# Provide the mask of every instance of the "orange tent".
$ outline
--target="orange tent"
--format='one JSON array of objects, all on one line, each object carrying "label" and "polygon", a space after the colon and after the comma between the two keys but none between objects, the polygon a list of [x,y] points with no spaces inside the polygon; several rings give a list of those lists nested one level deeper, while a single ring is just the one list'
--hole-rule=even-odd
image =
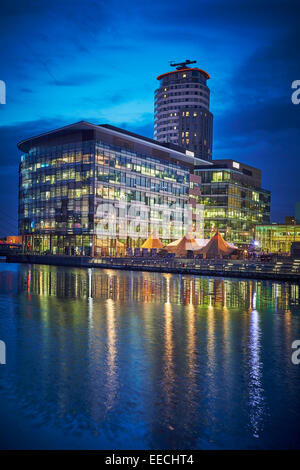
[{"label": "orange tent", "polygon": [[154,249],[160,249],[164,247],[164,246],[158,237],[154,235],[150,235],[148,238],[141,247],[141,248]]},{"label": "orange tent", "polygon": [[185,256],[187,253],[187,251],[195,251],[200,249],[200,245],[198,245],[194,237],[190,234],[186,234],[185,236],[176,241],[172,242],[165,247],[166,250],[171,253],[175,253],[178,255]]},{"label": "orange tent", "polygon": [[231,254],[236,248],[235,246],[230,244],[224,240],[219,231],[217,231],[210,240],[207,244],[198,251],[197,250],[197,254],[203,254],[204,257],[209,258],[215,258],[225,256]]}]

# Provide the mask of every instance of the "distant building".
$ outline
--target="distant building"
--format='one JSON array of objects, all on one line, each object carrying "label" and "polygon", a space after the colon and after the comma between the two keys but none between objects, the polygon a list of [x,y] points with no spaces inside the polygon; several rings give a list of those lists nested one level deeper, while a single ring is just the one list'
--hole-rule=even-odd
[{"label": "distant building", "polygon": [[22,236],[17,236],[13,235],[15,236],[8,236],[6,237],[6,241],[7,243],[18,244],[22,244]]},{"label": "distant building", "polygon": [[296,222],[295,216],[286,216],[285,219],[285,224],[287,225],[292,224],[293,226]]},{"label": "distant building", "polygon": [[111,255],[127,249],[139,248],[150,234],[155,232],[165,244],[184,236],[186,229],[183,218],[189,204],[190,176],[196,164],[211,165],[204,160],[200,160],[186,154],[186,150],[171,143],[163,143],[108,125],[99,126],[83,121],[20,142],[18,146],[22,153],[19,174],[19,232],[23,237],[24,250],[42,253],[96,255]]},{"label": "distant building", "polygon": [[197,68],[191,68],[186,65],[189,61],[177,65],[177,69],[160,75],[156,78],[159,82],[159,88],[155,91],[154,118],[154,138],[161,142],[170,142],[181,146],[193,152],[202,159],[210,161],[212,157],[213,116],[209,109],[210,103],[210,91],[207,85],[207,80],[211,77],[204,70]]},{"label": "distant building", "polygon": [[214,160],[212,167],[195,166],[195,174],[201,175],[201,195],[200,200],[204,207],[204,238],[209,238],[216,228],[218,228],[223,237],[228,241],[237,244],[249,244],[253,242],[255,235],[255,225],[270,222],[270,200],[271,196],[270,192],[261,188],[261,170],[230,159]]},{"label": "distant building", "polygon": [[300,224],[263,224],[261,225],[257,225],[255,231],[255,239],[259,248],[265,251],[272,253],[290,253],[292,243],[296,242],[300,242]]},{"label": "distant building", "polygon": [[0,240],[0,256],[6,256],[11,254],[18,253],[22,251],[22,236],[7,236]]}]

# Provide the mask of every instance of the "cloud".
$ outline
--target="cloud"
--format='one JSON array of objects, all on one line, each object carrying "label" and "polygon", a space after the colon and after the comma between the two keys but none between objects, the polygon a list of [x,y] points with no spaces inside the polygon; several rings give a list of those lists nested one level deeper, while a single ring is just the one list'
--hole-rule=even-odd
[{"label": "cloud", "polygon": [[117,126],[121,128],[130,131],[139,135],[151,138],[153,138],[153,123],[150,121],[146,122],[135,125],[130,124],[132,123],[122,122]]},{"label": "cloud", "polygon": [[1,6],[1,17],[14,17],[26,15],[34,13],[39,13],[49,8],[49,4],[46,2],[42,2],[38,0],[11,0],[8,2],[4,2]]},{"label": "cloud", "polygon": [[33,136],[67,124],[66,122],[59,118],[55,119],[44,119],[27,122],[21,122],[5,126],[0,126],[0,140],[1,144],[0,149],[0,168],[17,168],[20,160],[20,153],[17,147],[17,143],[20,141]]},{"label": "cloud", "polygon": [[[62,79],[58,78],[55,79],[55,85],[58,86],[71,87],[82,86],[97,82],[100,84],[101,81],[108,78],[108,76],[103,74],[91,73],[84,73],[78,74],[74,73],[76,74],[70,74],[65,76]],[[53,85],[53,82],[49,82],[49,84]]]},{"label": "cloud", "polygon": [[34,91],[32,89],[23,87],[23,88],[20,89],[20,92],[25,93],[34,93]]},{"label": "cloud", "polygon": [[17,234],[18,194],[18,170],[21,152],[17,148],[17,143],[22,140],[64,125],[68,123],[58,118],[51,120],[39,120],[28,122],[22,122],[0,127],[0,170],[1,174],[0,197],[0,237],[10,234]]}]

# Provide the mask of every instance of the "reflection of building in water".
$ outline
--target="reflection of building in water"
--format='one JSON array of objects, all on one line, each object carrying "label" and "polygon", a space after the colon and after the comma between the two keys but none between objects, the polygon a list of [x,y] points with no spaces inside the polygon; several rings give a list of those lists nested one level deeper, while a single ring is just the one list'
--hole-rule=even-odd
[{"label": "reflection of building in water", "polygon": [[[261,348],[261,335],[259,314],[254,305],[254,311],[253,309],[250,315],[249,332],[249,340],[248,344],[249,354],[249,396],[250,422],[251,430],[255,438],[258,438],[263,429],[263,424],[265,409],[264,391],[262,381],[262,373]],[[255,306],[256,300],[254,297],[253,303]],[[256,298],[256,293],[253,294]]]},{"label": "reflection of building in water", "polygon": [[[111,270],[91,269],[68,269],[46,266],[41,267],[33,265],[23,278],[22,283],[22,289],[26,289],[29,294],[33,293],[43,296],[49,296],[89,299],[103,299],[110,298],[115,301],[123,302],[130,300],[146,303],[163,303],[168,302],[187,305],[191,304],[203,307],[213,307],[221,312],[224,307],[228,309],[242,309],[246,311],[252,308],[253,291],[256,292],[257,310],[263,310],[267,309],[271,311],[293,309],[293,305],[299,304],[299,286],[288,284],[281,284],[272,282],[232,280],[228,279],[172,275],[172,274],[124,272]],[[292,304],[290,304],[290,297],[292,297]]]},{"label": "reflection of building in water", "polygon": [[111,299],[107,299],[106,306],[107,316],[106,314],[107,322],[107,356],[106,360],[107,364],[107,381],[106,385],[107,393],[106,408],[109,409],[113,406],[116,396],[118,384],[117,355],[117,336],[116,321],[114,301]]},{"label": "reflection of building in water", "polygon": [[[164,373],[163,378],[164,398],[166,410],[165,413],[166,425],[172,428],[172,424],[174,420],[174,402],[173,398],[174,392],[174,382],[175,378],[174,365],[174,353],[173,330],[173,317],[172,306],[169,300],[164,304],[164,337],[165,341],[164,348],[163,367]],[[169,279],[167,279],[167,287],[168,283]]]},{"label": "reflection of building in water", "polygon": [[207,353],[208,359],[207,366],[208,364],[209,373],[213,373],[214,370],[216,365],[215,356],[215,346],[216,348],[215,339],[215,310],[211,303],[208,308],[207,313]]},{"label": "reflection of building in water", "polygon": [[[293,385],[296,372],[290,361],[292,337],[299,328],[299,287],[294,285],[265,282],[214,279],[151,273],[76,269],[35,266],[21,266],[18,271],[2,271],[0,289],[2,295],[7,285],[18,286],[18,304],[13,297],[10,303],[19,307],[8,314],[9,323],[15,328],[18,351],[22,352],[35,340],[34,346],[17,360],[17,382],[34,384],[32,399],[35,416],[37,404],[35,392],[43,400],[46,413],[42,413],[43,419],[51,414],[53,406],[61,418],[70,417],[72,430],[101,432],[106,429],[111,432],[111,423],[122,426],[124,433],[131,432],[127,428],[128,419],[139,423],[149,442],[153,443],[157,435],[169,443],[185,438],[189,448],[194,448],[207,429],[215,429],[219,437],[224,430],[238,436],[242,425],[249,436],[261,435],[266,414],[269,410],[273,386],[278,382],[282,395],[294,398],[297,390]],[[39,360],[33,374],[26,364],[35,361],[38,353]],[[278,381],[277,364],[283,368]],[[232,404],[242,402],[245,406],[232,408]],[[293,304],[298,306],[296,315],[292,313]],[[270,376],[269,364],[276,373]],[[75,409],[79,419],[72,414]],[[25,329],[20,333],[21,323]]]}]

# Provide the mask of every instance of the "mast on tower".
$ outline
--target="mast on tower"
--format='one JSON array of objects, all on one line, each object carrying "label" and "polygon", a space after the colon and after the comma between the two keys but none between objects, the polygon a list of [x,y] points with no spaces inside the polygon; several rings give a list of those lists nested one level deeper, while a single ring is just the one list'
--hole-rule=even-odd
[{"label": "mast on tower", "polygon": [[186,60],[186,61],[179,63],[175,63],[172,61],[170,62],[170,66],[172,67],[176,67],[177,70],[179,70],[187,68],[187,65],[193,64],[197,62],[196,60],[192,61],[190,60]]}]

